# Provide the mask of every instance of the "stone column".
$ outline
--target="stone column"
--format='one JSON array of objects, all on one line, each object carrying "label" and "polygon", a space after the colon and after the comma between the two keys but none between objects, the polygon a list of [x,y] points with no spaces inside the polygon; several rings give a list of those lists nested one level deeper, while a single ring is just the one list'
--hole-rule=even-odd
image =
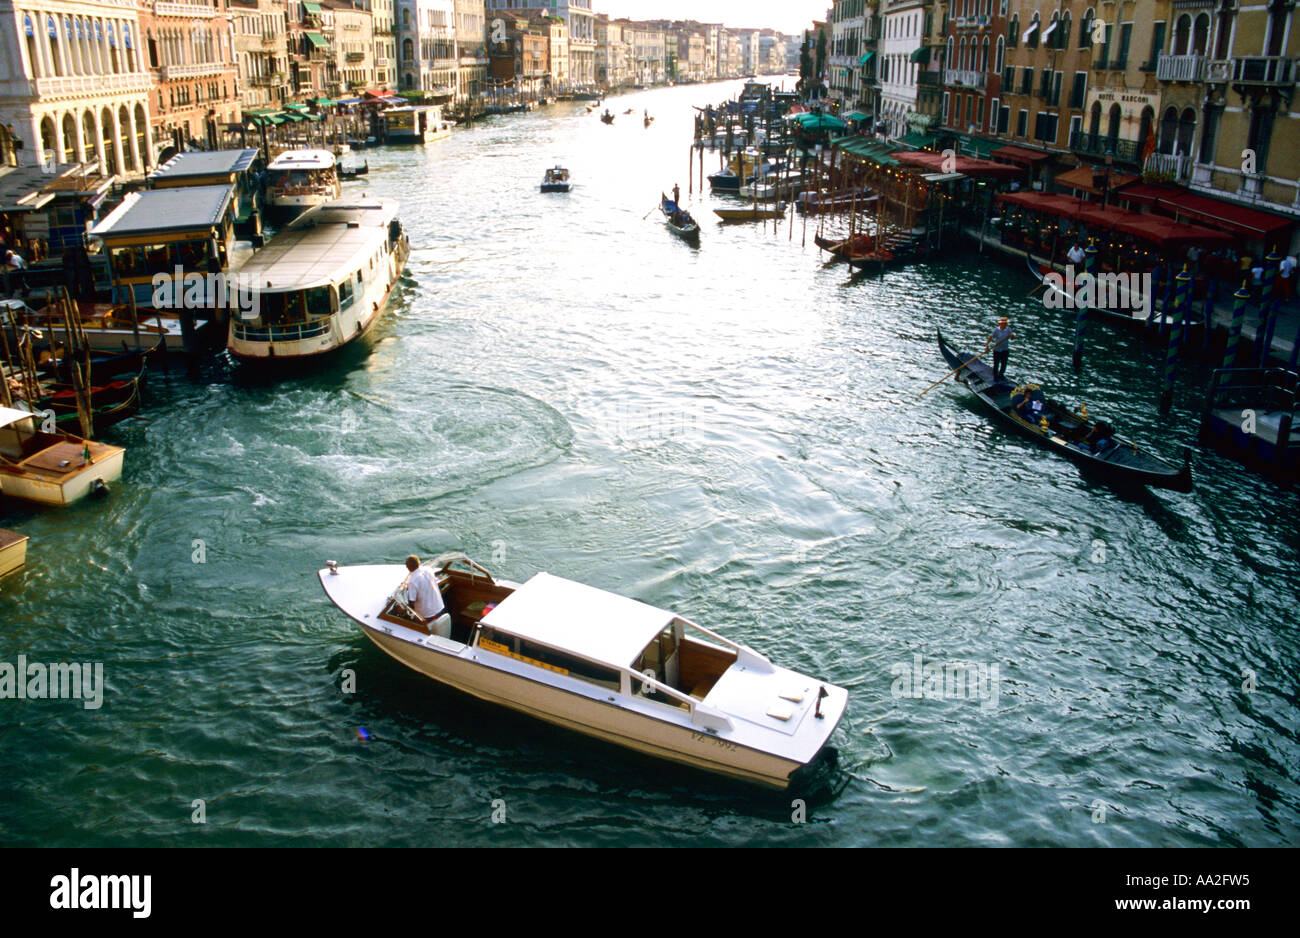
[{"label": "stone column", "polygon": [[137,172],[143,173],[147,172],[142,155],[139,150],[136,121],[136,117],[134,107],[128,105],[128,141],[133,165]]},{"label": "stone column", "polygon": [[80,112],[74,112],[74,117],[76,125],[74,137],[75,145],[75,155],[78,163],[85,163],[86,157],[84,143],[83,114]]},{"label": "stone column", "polygon": [[118,124],[118,114],[116,108],[110,108],[110,114],[111,126],[110,130],[115,164],[119,174],[126,175],[126,167],[123,158],[123,151],[121,137],[121,130]]},{"label": "stone column", "polygon": [[103,142],[103,128],[101,122],[102,110],[98,107],[93,107],[91,112],[94,120],[96,153],[98,161],[98,171],[100,175],[108,175],[107,159]]}]

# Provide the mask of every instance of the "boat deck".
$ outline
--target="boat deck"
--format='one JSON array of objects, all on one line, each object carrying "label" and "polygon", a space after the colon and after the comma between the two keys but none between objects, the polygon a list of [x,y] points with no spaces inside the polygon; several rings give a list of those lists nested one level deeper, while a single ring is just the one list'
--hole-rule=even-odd
[{"label": "boat deck", "polygon": [[[83,444],[68,442],[62,442],[46,448],[18,462],[15,466],[24,473],[53,482],[61,481],[83,469]],[[89,445],[91,464],[118,451],[119,447],[92,441]]]}]

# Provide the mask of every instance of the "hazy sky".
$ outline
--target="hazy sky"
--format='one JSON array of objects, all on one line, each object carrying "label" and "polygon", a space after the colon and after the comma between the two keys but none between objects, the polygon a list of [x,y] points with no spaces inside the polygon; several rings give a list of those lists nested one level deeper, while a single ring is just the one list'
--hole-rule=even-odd
[{"label": "hazy sky", "polygon": [[809,26],[814,19],[823,19],[832,0],[593,0],[594,11],[616,17],[629,17],[635,19],[691,19],[701,22],[720,22],[727,26],[750,28],[772,27],[787,33],[798,33]]}]

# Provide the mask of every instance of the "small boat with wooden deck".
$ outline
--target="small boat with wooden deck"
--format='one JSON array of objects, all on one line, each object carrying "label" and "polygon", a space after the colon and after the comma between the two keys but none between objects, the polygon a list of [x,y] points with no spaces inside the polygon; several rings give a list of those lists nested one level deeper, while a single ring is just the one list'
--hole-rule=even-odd
[{"label": "small boat with wooden deck", "polygon": [[331,561],[317,574],[326,594],[380,650],[414,671],[473,696],[577,732],[656,757],[778,789],[788,788],[816,765],[847,706],[845,689],[776,665],[755,650],[725,638],[673,612],[542,572],[521,585],[496,578],[461,554],[447,554],[424,565],[438,587],[446,611],[428,620],[408,604],[409,573],[402,564],[343,566]]},{"label": "small boat with wooden deck", "polygon": [[124,456],[124,448],[88,440],[59,431],[48,433],[41,430],[33,414],[23,410],[0,407],[0,493],[6,496],[48,505],[68,505],[95,491],[100,491],[121,476]]},{"label": "small boat with wooden deck", "polygon": [[939,350],[959,380],[979,400],[996,423],[1034,441],[1073,462],[1090,475],[1115,485],[1144,486],[1191,492],[1192,474],[1187,453],[1181,468],[1141,449],[1133,442],[1121,437],[1104,421],[1095,421],[1045,396],[1037,386],[995,377],[991,366],[967,353],[951,348],[938,333]]},{"label": "small boat with wooden deck", "polygon": [[25,565],[28,537],[13,531],[5,529],[0,529],[0,578],[16,571]]}]

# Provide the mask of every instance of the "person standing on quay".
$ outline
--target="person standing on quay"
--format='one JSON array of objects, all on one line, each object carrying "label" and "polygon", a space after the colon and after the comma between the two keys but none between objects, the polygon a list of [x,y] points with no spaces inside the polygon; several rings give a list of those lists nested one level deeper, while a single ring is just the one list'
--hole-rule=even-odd
[{"label": "person standing on quay", "polygon": [[1008,317],[1003,317],[998,320],[997,325],[990,336],[987,345],[991,345],[993,349],[993,366],[995,378],[1004,378],[1010,354],[1009,343],[1015,336],[1010,327]]}]

